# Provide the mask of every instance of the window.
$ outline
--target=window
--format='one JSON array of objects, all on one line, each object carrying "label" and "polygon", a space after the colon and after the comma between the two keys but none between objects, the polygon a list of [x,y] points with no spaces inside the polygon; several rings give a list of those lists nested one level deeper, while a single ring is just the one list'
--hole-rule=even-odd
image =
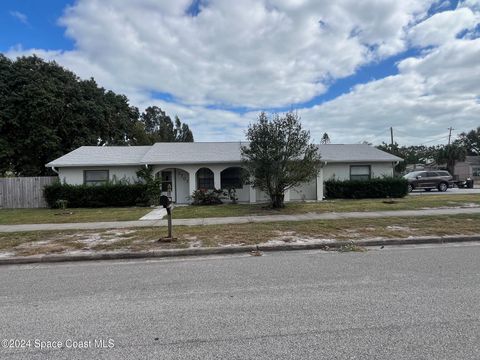
[{"label": "window", "polygon": [[351,165],[350,168],[350,180],[369,180],[371,176],[371,169],[370,165]]},{"label": "window", "polygon": [[107,170],[85,170],[84,173],[84,183],[87,184],[92,184],[94,185],[107,183],[109,179],[109,171]]},{"label": "window", "polygon": [[164,192],[171,192],[173,188],[172,176],[172,172],[170,171],[162,171],[161,174],[161,191]]},{"label": "window", "polygon": [[240,189],[243,187],[242,184],[242,177],[243,169],[239,167],[231,167],[226,169],[221,172],[221,188],[223,189],[227,189],[231,188]]},{"label": "window", "polygon": [[431,171],[427,172],[427,177],[434,177],[441,176],[436,172]]},{"label": "window", "polygon": [[197,171],[197,188],[200,189],[205,189],[209,190],[210,189],[214,189],[214,175],[212,171],[210,169],[206,168],[202,168]]},{"label": "window", "polygon": [[472,176],[480,177],[480,166],[473,166],[472,169]]}]

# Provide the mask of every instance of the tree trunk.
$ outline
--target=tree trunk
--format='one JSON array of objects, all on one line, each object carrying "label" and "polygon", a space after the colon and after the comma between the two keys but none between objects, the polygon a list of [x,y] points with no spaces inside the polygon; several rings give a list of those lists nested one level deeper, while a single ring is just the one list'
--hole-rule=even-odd
[{"label": "tree trunk", "polygon": [[281,194],[273,194],[269,197],[271,197],[271,204],[272,208],[283,208],[284,206],[284,195],[283,193]]}]

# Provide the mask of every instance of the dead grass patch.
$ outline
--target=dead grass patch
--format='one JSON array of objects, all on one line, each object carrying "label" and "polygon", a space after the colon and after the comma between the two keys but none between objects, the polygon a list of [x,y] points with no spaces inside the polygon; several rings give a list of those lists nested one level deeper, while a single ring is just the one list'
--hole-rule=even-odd
[{"label": "dead grass patch", "polygon": [[295,222],[258,223],[200,226],[176,226],[173,231],[177,241],[169,243],[160,243],[156,241],[165,234],[165,228],[149,228],[119,229],[99,231],[64,231],[60,232],[44,231],[0,234],[0,253],[12,253],[20,256],[73,252],[79,253],[84,252],[141,251],[160,249],[247,245],[267,243],[273,244],[288,243],[304,243],[327,240],[334,241],[354,241],[364,239],[387,238],[402,238],[425,236],[475,235],[480,233],[480,214],[449,216],[364,219],[318,220]]}]

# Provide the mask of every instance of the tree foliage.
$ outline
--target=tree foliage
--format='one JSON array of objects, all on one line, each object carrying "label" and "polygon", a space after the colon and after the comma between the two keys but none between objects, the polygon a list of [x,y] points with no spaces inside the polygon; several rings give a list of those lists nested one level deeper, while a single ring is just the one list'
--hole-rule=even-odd
[{"label": "tree foliage", "polygon": [[468,155],[471,155],[476,156],[474,155],[480,156],[480,127],[477,127],[477,129],[474,129],[468,132],[464,132],[459,135],[458,143],[466,149]]},{"label": "tree foliage", "polygon": [[413,146],[401,146],[397,143],[391,144],[387,144],[383,142],[381,145],[377,146],[377,148],[386,152],[404,159],[404,161],[399,163],[395,166],[395,170],[396,174],[403,174],[406,170],[406,166],[410,164],[428,164],[434,162],[436,159],[436,155],[441,147],[440,145],[432,146],[417,145]]},{"label": "tree foliage", "polygon": [[65,69],[54,62],[47,62],[35,56],[21,57],[13,61],[0,54],[0,176],[9,171],[18,176],[34,176],[51,174],[51,170],[44,167],[46,163],[82,145],[126,145],[151,144],[156,141],[166,141],[172,138],[170,133],[174,134],[174,141],[193,141],[193,135],[186,124],[181,124],[180,120],[172,126],[167,122],[170,118],[163,120],[167,125],[160,129],[162,136],[151,136],[146,130],[138,109],[130,105],[126,96],[117,94],[98,86],[94,79],[82,80],[72,72]]},{"label": "tree foliage", "polygon": [[175,117],[175,122],[160,108],[156,106],[149,106],[140,116],[140,123],[137,130],[139,134],[134,141],[135,145],[149,145],[158,142],[193,142],[194,140],[192,132],[187,124],[182,123],[178,116]]},{"label": "tree foliage", "polygon": [[243,163],[250,175],[252,185],[268,194],[270,198],[272,207],[279,208],[284,206],[284,194],[286,190],[299,185],[303,182],[309,181],[316,177],[320,169],[320,157],[317,146],[310,144],[310,133],[302,129],[299,117],[295,114],[290,112],[283,116],[275,115],[270,119],[262,111],[256,123],[250,125],[247,131],[247,139],[250,145],[241,147]]},{"label": "tree foliage", "polygon": [[436,159],[435,159],[438,164],[446,164],[448,171],[452,174],[454,174],[455,165],[457,161],[464,161],[467,153],[465,148],[456,144],[451,144],[443,147],[439,149],[436,155]]},{"label": "tree foliage", "polygon": [[328,134],[328,133],[325,132],[322,137],[321,140],[321,144],[330,144],[331,142],[330,138]]}]

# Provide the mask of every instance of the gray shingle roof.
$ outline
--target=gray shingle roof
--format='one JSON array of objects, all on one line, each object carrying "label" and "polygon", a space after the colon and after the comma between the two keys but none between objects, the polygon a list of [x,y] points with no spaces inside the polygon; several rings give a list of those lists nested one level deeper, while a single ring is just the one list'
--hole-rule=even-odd
[{"label": "gray shingle roof", "polygon": [[322,144],[318,146],[322,161],[335,162],[388,162],[403,161],[403,159],[366,144]]},{"label": "gray shingle roof", "polygon": [[180,164],[197,163],[218,163],[241,162],[241,155],[240,146],[247,143],[235,142],[196,142],[192,143],[157,143],[152,146],[151,150],[147,152],[142,161],[148,164],[172,164],[176,163]]},{"label": "gray shingle roof", "polygon": [[59,158],[54,160],[46,165],[48,167],[89,166],[120,165],[118,166],[133,165],[137,165],[142,164],[142,159],[146,152],[151,149],[151,146],[83,146]]},{"label": "gray shingle roof", "polygon": [[[84,146],[77,149],[47,164],[48,167],[88,166],[123,165],[160,164],[189,164],[212,163],[237,163],[241,161],[240,146],[247,143],[235,142],[196,142],[194,143],[157,143],[152,146],[120,146],[106,147]],[[318,146],[323,161],[332,162],[389,162],[402,161],[402,159],[365,144],[327,144]]]}]

